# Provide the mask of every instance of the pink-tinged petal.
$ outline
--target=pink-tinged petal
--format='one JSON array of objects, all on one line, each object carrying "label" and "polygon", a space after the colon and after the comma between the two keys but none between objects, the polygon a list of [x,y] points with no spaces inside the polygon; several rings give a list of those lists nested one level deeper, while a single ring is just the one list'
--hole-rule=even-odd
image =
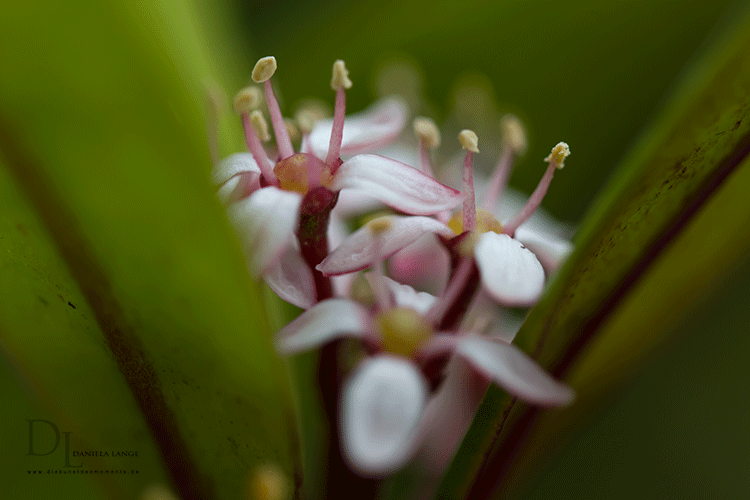
[{"label": "pink-tinged petal", "polygon": [[518,348],[505,342],[474,335],[470,335],[461,339],[457,348],[456,353],[470,362],[473,367],[512,394],[529,403],[544,406],[562,406],[571,403],[575,395],[571,388],[557,381],[548,374],[534,361]]},{"label": "pink-tinged petal", "polygon": [[[343,134],[340,156],[347,156],[383,147],[396,139],[401,132],[406,122],[408,115],[408,109],[402,100],[395,98],[390,98],[378,102],[363,112],[347,116],[344,121]],[[309,146],[315,156],[322,159],[327,157],[333,123],[332,119],[318,121],[311,132],[309,138]]]},{"label": "pink-tinged petal", "polygon": [[417,292],[415,289],[408,285],[401,284],[389,278],[382,276],[379,277],[373,273],[367,273],[366,278],[372,284],[372,279],[381,279],[390,293],[393,297],[396,307],[399,307],[411,309],[423,315],[431,308],[437,297],[425,292]]},{"label": "pink-tinged petal", "polygon": [[[437,392],[428,402],[419,432],[423,440],[419,453],[420,463],[429,479],[422,489],[432,490],[440,483],[436,479],[441,476],[453,457],[473,420],[489,384],[486,378],[475,371],[467,361],[457,355],[450,360],[446,370],[447,375]],[[434,494],[428,496],[433,498]]]},{"label": "pink-tinged petal", "polygon": [[259,184],[260,174],[250,172],[246,172],[234,176],[227,181],[218,189],[217,194],[220,200],[224,205],[228,205],[232,203],[248,197],[255,191],[260,188]]},{"label": "pink-tinged petal", "polygon": [[239,236],[246,254],[250,259],[251,268],[255,274],[265,273],[272,265],[276,263],[291,242],[297,225],[302,196],[295,192],[284,191],[274,187],[267,187],[258,190],[248,197],[229,206],[228,211],[229,219]]},{"label": "pink-tinged petal", "polygon": [[572,252],[574,248],[572,242],[549,233],[535,231],[522,224],[515,232],[515,238],[535,254],[547,272],[551,273],[558,269],[562,263]]},{"label": "pink-tinged petal", "polygon": [[346,298],[351,296],[354,283],[358,275],[355,273],[351,273],[338,276],[334,276],[330,277],[334,296]]},{"label": "pink-tinged petal", "polygon": [[419,170],[398,161],[377,155],[361,154],[346,160],[335,173],[333,190],[352,189],[359,191],[405,213],[417,215],[429,215],[453,208],[462,203],[464,197],[462,193],[440,183]]},{"label": "pink-tinged petal", "polygon": [[533,253],[527,249],[518,241],[506,235],[488,232],[481,235],[475,249],[475,257],[480,273],[482,283],[486,291],[501,304],[511,306],[526,306],[533,305],[539,298],[543,292],[545,275],[542,266]]},{"label": "pink-tinged petal", "polygon": [[371,329],[370,316],[366,308],[353,301],[341,299],[329,299],[319,303],[306,311],[293,321],[280,330],[276,335],[276,346],[278,351],[283,354],[296,353],[316,347],[342,336],[361,337],[367,336]]},{"label": "pink-tinged petal", "polygon": [[271,267],[264,277],[266,284],[283,300],[304,309],[310,309],[316,302],[316,291],[314,279],[310,269],[300,255],[298,250],[290,246],[283,254],[277,264]]},{"label": "pink-tinged petal", "polygon": [[337,275],[357,271],[371,266],[377,254],[381,259],[385,259],[399,250],[412,243],[425,234],[432,233],[442,234],[447,236],[454,233],[447,226],[429,217],[417,216],[386,216],[391,226],[376,238],[368,223],[347,238],[316,267],[326,276]]},{"label": "pink-tinged petal", "polygon": [[342,397],[342,447],[346,460],[353,469],[365,476],[382,476],[393,472],[405,463],[415,451],[417,426],[422,416],[427,396],[427,384],[417,367],[408,359],[387,355],[380,355],[363,361],[344,385]]},{"label": "pink-tinged petal", "polygon": [[251,153],[235,153],[224,159],[215,166],[211,174],[211,180],[216,186],[224,183],[236,175],[242,173],[253,173],[259,176],[261,172]]},{"label": "pink-tinged petal", "polygon": [[335,248],[341,244],[349,235],[349,230],[347,225],[336,209],[336,206],[331,212],[327,233],[328,248]]},{"label": "pink-tinged petal", "polygon": [[388,267],[389,273],[396,281],[407,284],[434,294],[438,294],[444,290],[447,284],[450,267],[450,258],[448,252],[443,245],[439,243],[435,235],[425,235],[412,244],[399,251],[390,258]]},{"label": "pink-tinged petal", "polygon": [[450,355],[454,352],[460,339],[455,333],[436,333],[431,336],[428,341],[419,347],[414,356],[421,361],[427,361],[445,356]]}]

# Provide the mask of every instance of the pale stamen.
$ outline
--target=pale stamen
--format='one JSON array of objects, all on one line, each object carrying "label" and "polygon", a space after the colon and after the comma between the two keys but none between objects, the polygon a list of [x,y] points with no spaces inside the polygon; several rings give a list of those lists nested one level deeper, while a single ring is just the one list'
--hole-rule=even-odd
[{"label": "pale stamen", "polygon": [[432,325],[438,325],[442,321],[443,317],[450,308],[456,301],[469,280],[474,264],[474,260],[471,256],[462,258],[452,278],[446,288],[427,313],[424,318]]},{"label": "pale stamen", "polygon": [[474,231],[477,226],[475,197],[473,177],[473,154],[479,152],[478,147],[478,139],[475,133],[470,130],[462,130],[458,136],[463,148],[467,150],[464,162],[463,175],[463,179],[465,198],[463,202],[463,231]]},{"label": "pale stamen", "polygon": [[515,159],[519,156],[524,154],[527,146],[526,137],[521,123],[519,119],[513,115],[505,115],[501,120],[501,126],[503,133],[503,148],[502,152],[484,195],[482,207],[489,212],[494,212],[501,195],[506,189],[509,177],[512,170]]},{"label": "pale stamen", "polygon": [[439,130],[433,121],[428,118],[423,117],[419,117],[414,120],[413,125],[414,130],[420,141],[420,156],[422,171],[431,177],[435,177],[433,172],[432,163],[429,150],[434,150],[439,147],[441,140]]},{"label": "pale stamen", "polygon": [[220,155],[219,134],[219,124],[224,106],[222,103],[226,98],[218,88],[212,86],[206,88],[206,131],[210,157],[213,164],[217,165],[221,159]]},{"label": "pale stamen", "polygon": [[271,55],[260,59],[256,64],[253,70],[252,75],[253,80],[257,83],[263,83],[271,120],[279,151],[279,154],[282,160],[292,156],[294,152],[277,99],[276,99],[270,79],[275,72],[277,65],[275,58]]},{"label": "pale stamen", "polygon": [[373,278],[369,280],[379,311],[383,311],[393,307],[392,297],[386,285],[385,280],[383,258],[383,241],[384,233],[390,229],[392,225],[391,220],[386,217],[381,217],[370,222],[368,226],[374,237],[373,267]]},{"label": "pale stamen", "polygon": [[336,92],[336,96],[334,112],[334,118],[330,140],[328,153],[326,159],[326,164],[335,166],[335,162],[339,159],[343,136],[343,130],[345,115],[345,90],[352,87],[352,82],[348,77],[348,73],[343,60],[337,60],[333,66],[333,74],[331,82],[331,86]]},{"label": "pale stamen", "polygon": [[[245,134],[246,143],[252,155],[259,167],[264,178],[269,184],[275,186],[279,184],[273,169],[273,162],[269,159],[265,149],[264,149],[253,125],[251,115],[247,113],[242,113],[242,119],[243,127]],[[257,109],[252,114],[256,115]]]},{"label": "pale stamen", "polygon": [[261,143],[261,139],[258,136],[258,129],[262,132],[264,124],[264,120],[260,111],[256,109],[260,104],[262,99],[261,94],[259,89],[255,87],[249,87],[241,90],[236,94],[233,103],[234,110],[241,115],[242,122],[247,146],[253,157],[259,167],[264,178],[271,185],[277,185],[278,181],[273,171],[273,165]]},{"label": "pale stamen", "polygon": [[556,145],[549,156],[544,160],[550,162],[543,177],[537,187],[529,198],[526,204],[510,222],[503,227],[503,233],[512,237],[518,227],[531,217],[542,201],[548,189],[556,169],[562,169],[564,165],[564,161],[570,153],[570,149],[566,143],[562,142]]}]

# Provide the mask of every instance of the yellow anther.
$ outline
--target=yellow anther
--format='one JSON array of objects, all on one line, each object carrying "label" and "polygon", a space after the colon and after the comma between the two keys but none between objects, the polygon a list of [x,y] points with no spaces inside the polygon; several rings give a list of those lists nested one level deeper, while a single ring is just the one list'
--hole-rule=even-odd
[{"label": "yellow anther", "polygon": [[283,471],[277,465],[269,464],[256,467],[252,474],[250,482],[250,492],[249,496],[250,500],[283,500],[289,497],[289,486],[288,481]]},{"label": "yellow anther", "polygon": [[435,123],[431,119],[424,117],[416,117],[413,122],[413,126],[415,133],[419,138],[420,140],[427,148],[432,149],[439,147],[441,140],[441,138],[439,130]]},{"label": "yellow anther", "polygon": [[336,60],[333,66],[333,71],[331,83],[332,90],[337,90],[340,88],[348,89],[352,87],[352,82],[348,76],[348,71],[343,60]]},{"label": "yellow anther", "polygon": [[251,123],[258,137],[261,141],[265,142],[270,140],[268,125],[261,111],[259,110],[255,110],[251,112],[250,117]]},{"label": "yellow anther", "polygon": [[367,225],[373,235],[380,235],[388,231],[392,228],[393,224],[392,219],[387,216],[383,216],[370,221]]},{"label": "yellow anther", "polygon": [[560,142],[553,148],[549,156],[543,160],[549,162],[554,162],[557,169],[562,169],[564,166],[564,161],[570,154],[570,149],[567,143],[563,142]]},{"label": "yellow anther", "polygon": [[177,496],[172,493],[167,487],[161,484],[157,483],[152,483],[147,486],[141,493],[140,500],[177,500]]},{"label": "yellow anther", "polygon": [[386,351],[403,356],[411,356],[421,344],[427,340],[433,332],[432,325],[415,311],[407,308],[393,308],[384,311],[377,316],[376,324],[381,336],[383,347]]},{"label": "yellow anther", "polygon": [[[501,234],[503,229],[502,226],[489,211],[482,209],[477,209],[476,214],[477,226],[475,232],[479,234],[490,231]],[[464,232],[463,225],[463,211],[459,211],[450,219],[447,225],[457,236]]]},{"label": "yellow anther", "polygon": [[300,131],[294,121],[290,119],[284,118],[284,122],[287,132],[289,136],[292,141],[299,139],[300,135]]},{"label": "yellow anther", "polygon": [[478,138],[475,132],[467,129],[463,129],[459,134],[459,140],[463,148],[474,153],[479,153],[478,146]]},{"label": "yellow anther", "polygon": [[295,117],[297,121],[299,128],[303,134],[309,134],[312,130],[316,121],[315,115],[308,110],[304,109],[296,113]]},{"label": "yellow anther", "polygon": [[233,104],[234,111],[239,114],[248,113],[257,108],[258,108],[262,101],[262,92],[256,87],[247,87],[240,90],[234,97]]},{"label": "yellow anther", "polygon": [[257,83],[261,83],[266,81],[272,77],[277,68],[277,63],[275,57],[271,56],[267,56],[258,60],[252,72],[252,79]]},{"label": "yellow anther", "polygon": [[509,114],[505,114],[501,119],[502,138],[505,144],[512,149],[515,154],[520,155],[525,154],[527,147],[527,141],[525,132],[521,122],[515,115]]}]

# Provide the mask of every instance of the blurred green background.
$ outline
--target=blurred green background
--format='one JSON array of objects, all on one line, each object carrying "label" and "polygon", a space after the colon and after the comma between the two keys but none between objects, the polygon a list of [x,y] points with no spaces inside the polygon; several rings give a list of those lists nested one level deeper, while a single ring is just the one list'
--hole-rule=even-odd
[{"label": "blurred green background", "polygon": [[[111,19],[124,33],[136,26],[145,33],[140,43],[155,43],[167,70],[163,76],[186,86],[191,115],[204,113],[201,91],[207,79],[220,83],[229,95],[249,81],[249,74],[258,56],[275,55],[280,66],[274,78],[286,115],[304,98],[315,97],[334,102],[329,84],[332,61],[345,58],[354,86],[348,94],[349,111],[364,109],[383,90],[378,78],[384,66],[403,60],[419,70],[414,112],[429,115],[449,130],[470,127],[480,133],[481,162],[488,167],[495,161],[501,113],[514,112],[526,122],[531,147],[511,178],[511,185],[530,193],[543,171],[542,159],[560,139],[570,143],[572,155],[550,189],[544,205],[555,217],[576,224],[645,125],[658,113],[668,93],[705,42],[720,35],[744,4],[738,1],[476,1],[297,2],[291,1],[208,2],[195,0],[177,20],[170,9],[183,9],[183,2],[153,2],[156,8],[129,7],[125,1],[118,9],[133,14],[126,28],[124,18]],[[671,340],[633,369],[634,380],[624,389],[609,394],[572,435],[559,439],[560,454],[545,465],[525,498],[704,498],[712,493],[718,498],[750,497],[750,434],[747,429],[750,353],[745,315],[750,297],[750,264],[745,263],[707,298],[696,296],[687,316],[674,330]],[[4,358],[0,375],[2,398],[20,412],[44,407],[13,361]],[[103,26],[92,29],[89,11],[71,6],[55,19],[83,39],[90,35],[93,51]],[[66,95],[66,81],[76,69],[57,68],[59,79],[44,83],[83,106],[105,106],[117,96],[98,96],[95,103],[83,96]],[[2,78],[20,89],[31,76],[22,70],[34,65],[26,62],[4,70]],[[27,107],[40,117],[39,103],[3,102],[4,108],[22,114]],[[447,156],[459,148],[456,140],[446,134],[441,151]],[[62,488],[60,498],[84,498],[84,491]],[[0,36],[0,51],[22,50]],[[13,423],[2,418],[2,436],[16,431]],[[28,13],[48,17],[48,10],[32,5]],[[42,46],[49,42],[43,32],[34,36]],[[158,11],[162,24],[148,21]],[[44,119],[38,121],[39,135],[45,132]],[[100,494],[80,486],[93,499]],[[224,141],[237,147],[239,136]],[[163,27],[178,23],[175,33]],[[10,462],[13,451],[1,452]],[[102,69],[88,66],[92,76]],[[139,45],[131,52],[150,50]],[[404,88],[406,80],[390,86]],[[145,141],[161,140],[152,134]],[[193,124],[192,137],[200,137]]]}]

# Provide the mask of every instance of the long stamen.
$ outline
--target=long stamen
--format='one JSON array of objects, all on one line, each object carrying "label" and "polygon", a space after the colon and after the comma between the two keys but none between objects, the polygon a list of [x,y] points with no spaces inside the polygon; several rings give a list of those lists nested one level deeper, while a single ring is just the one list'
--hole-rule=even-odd
[{"label": "long stamen", "polygon": [[280,156],[282,160],[293,155],[294,151],[280,109],[271,84],[270,79],[276,71],[277,64],[274,56],[268,56],[258,60],[252,72],[252,79],[257,83],[263,83],[268,106]]},{"label": "long stamen", "polygon": [[334,112],[334,118],[328,153],[326,159],[326,164],[332,165],[339,159],[343,136],[343,130],[345,115],[345,90],[351,88],[352,83],[348,76],[348,72],[346,68],[343,60],[336,60],[333,66],[333,73],[331,82],[331,86],[336,92],[336,96]]},{"label": "long stamen", "polygon": [[429,150],[435,150],[440,146],[441,139],[439,130],[433,121],[428,118],[422,117],[416,117],[413,123],[414,133],[418,136],[420,143],[420,156],[422,171],[434,179],[434,175]]},{"label": "long stamen", "polygon": [[503,150],[501,156],[485,191],[482,207],[489,212],[494,212],[498,201],[507,186],[508,179],[512,170],[515,159],[519,156],[525,153],[527,146],[526,137],[521,123],[519,119],[513,115],[505,115],[501,120],[501,127],[503,131]]},{"label": "long stamen", "polygon": [[222,116],[222,111],[226,104],[226,96],[216,87],[211,86],[206,88],[206,131],[210,157],[213,165],[217,165],[221,159],[220,155],[219,136],[219,122]]},{"label": "long stamen", "polygon": [[261,143],[261,140],[267,140],[267,126],[260,111],[256,109],[261,101],[261,94],[258,88],[253,87],[249,87],[242,90],[235,96],[234,103],[234,108],[237,113],[241,114],[242,122],[247,146],[254,159],[258,165],[265,180],[271,185],[277,185],[278,181],[273,171],[273,165]]},{"label": "long stamen", "polygon": [[391,296],[385,284],[384,277],[383,262],[382,260],[383,254],[382,250],[384,233],[390,229],[392,225],[391,220],[386,217],[382,217],[374,220],[369,223],[369,228],[373,235],[374,239],[374,251],[372,269],[373,267],[374,275],[370,281],[379,311],[390,309],[393,306]]},{"label": "long stamen", "polygon": [[556,169],[562,169],[564,165],[564,161],[570,153],[569,146],[563,142],[559,142],[552,150],[549,156],[545,158],[549,165],[543,177],[535,190],[529,198],[526,204],[510,222],[503,227],[503,233],[512,237],[516,229],[529,218],[540,205],[548,189]]},{"label": "long stamen", "polygon": [[468,256],[462,258],[456,269],[456,271],[442,294],[435,302],[425,316],[426,320],[433,325],[439,325],[446,313],[455,302],[466,285],[474,266],[473,257]]},{"label": "long stamen", "polygon": [[463,204],[463,231],[473,231],[477,228],[475,197],[474,189],[472,160],[474,153],[478,153],[478,139],[476,134],[470,130],[462,130],[458,136],[463,148],[467,151],[464,162],[463,174],[463,178],[465,198]]}]

